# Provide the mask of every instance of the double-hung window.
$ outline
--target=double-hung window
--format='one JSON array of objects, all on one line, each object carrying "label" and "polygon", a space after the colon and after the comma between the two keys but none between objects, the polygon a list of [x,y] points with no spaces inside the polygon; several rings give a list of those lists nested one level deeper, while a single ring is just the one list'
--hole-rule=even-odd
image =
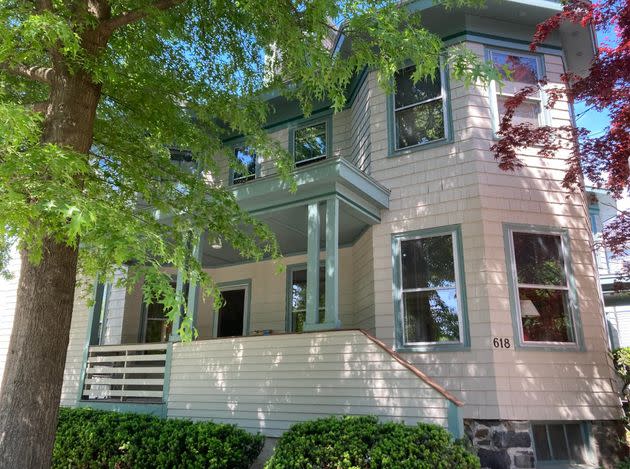
[{"label": "double-hung window", "polygon": [[463,313],[464,303],[463,299],[464,283],[459,267],[460,246],[459,237],[459,227],[449,227],[442,229],[410,234],[395,235],[393,244],[394,256],[395,295],[397,318],[397,343],[399,347],[422,348],[450,344],[461,345],[465,343],[464,334]]},{"label": "double-hung window", "polygon": [[[290,289],[288,300],[289,304],[288,331],[293,332],[302,332],[304,323],[306,319],[307,272],[306,268],[291,268],[288,270]],[[320,267],[319,274],[319,304],[318,319],[320,323],[324,320],[325,310],[325,272],[324,267]]]},{"label": "double-hung window", "polygon": [[515,314],[520,342],[524,345],[564,345],[577,343],[576,336],[573,301],[569,285],[569,276],[566,233],[561,231],[512,228],[508,227],[507,233],[511,259],[509,265],[514,301]]},{"label": "double-hung window", "polygon": [[[495,120],[498,123],[505,113],[505,104],[507,100],[520,90],[528,86],[536,86],[542,75],[542,60],[540,56],[495,50],[488,50],[488,57],[502,76],[503,80],[502,87],[493,81],[490,86],[490,97]],[[528,123],[534,126],[543,125],[543,93],[539,90],[530,96],[515,110],[513,124]]]},{"label": "double-hung window", "polygon": [[238,147],[234,149],[235,157],[242,165],[244,169],[243,171],[237,170],[233,171],[232,182],[233,184],[237,184],[246,182],[252,180],[256,177],[256,155],[254,151],[247,147]]},{"label": "double-hung window", "polygon": [[304,165],[325,159],[327,157],[329,148],[328,135],[329,132],[327,120],[297,128],[294,132],[293,137],[293,148],[294,158],[296,166]]},{"label": "double-hung window", "polygon": [[398,71],[395,76],[395,84],[396,90],[393,101],[394,123],[394,151],[399,150],[440,140],[446,138],[445,97],[444,85],[445,80],[443,68],[437,71],[434,77],[427,77],[416,82],[412,79],[415,71],[415,66],[411,66]]}]

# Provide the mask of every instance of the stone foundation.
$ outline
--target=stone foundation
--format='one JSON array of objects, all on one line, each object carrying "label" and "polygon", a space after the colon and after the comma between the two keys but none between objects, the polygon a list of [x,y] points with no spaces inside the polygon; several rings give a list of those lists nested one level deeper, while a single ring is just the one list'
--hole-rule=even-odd
[{"label": "stone foundation", "polygon": [[530,430],[529,421],[470,420],[464,420],[465,433],[471,441],[480,459],[482,468],[495,469],[516,469],[535,468],[535,457]]},{"label": "stone foundation", "polygon": [[629,455],[628,444],[626,437],[624,425],[621,421],[591,421],[594,444],[594,452],[598,466],[608,469],[614,468],[618,463]]}]

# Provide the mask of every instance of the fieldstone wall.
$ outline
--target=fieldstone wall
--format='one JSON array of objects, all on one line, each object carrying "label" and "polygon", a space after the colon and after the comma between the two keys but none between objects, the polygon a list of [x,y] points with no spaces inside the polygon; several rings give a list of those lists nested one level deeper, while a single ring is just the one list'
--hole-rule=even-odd
[{"label": "fieldstone wall", "polygon": [[625,429],[622,421],[591,421],[592,428],[592,432],[595,443],[595,454],[598,466],[608,469],[613,468],[622,460],[629,456],[628,443],[626,439]]},{"label": "fieldstone wall", "polygon": [[518,469],[535,468],[535,457],[530,430],[529,421],[472,420],[464,419],[464,425],[465,433],[469,438],[480,459],[482,468],[495,469]]}]

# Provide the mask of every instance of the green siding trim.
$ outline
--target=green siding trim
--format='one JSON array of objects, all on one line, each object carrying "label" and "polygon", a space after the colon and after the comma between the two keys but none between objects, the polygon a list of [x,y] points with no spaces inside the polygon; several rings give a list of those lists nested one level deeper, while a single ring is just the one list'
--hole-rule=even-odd
[{"label": "green siding trim", "polygon": [[451,434],[457,439],[464,437],[464,433],[463,416],[462,409],[454,403],[448,399],[447,421],[448,429]]},{"label": "green siding trim", "polygon": [[[438,227],[408,232],[392,234],[392,286],[395,322],[395,338],[396,345],[395,350],[401,352],[445,352],[466,351],[470,350],[470,330],[468,316],[465,272],[464,263],[461,225],[447,225],[449,226]],[[438,343],[422,344],[405,344],[403,334],[404,330],[402,306],[402,294],[400,252],[400,243],[401,239],[421,237],[427,237],[450,234],[454,236],[454,243],[455,249],[454,256],[456,276],[457,292],[460,299],[459,304],[460,310],[461,332],[460,343],[452,343],[442,344]]]},{"label": "green siding trim", "polygon": [[[246,301],[244,307],[245,307],[243,321],[243,336],[249,335],[251,327],[251,315],[252,293],[252,279],[250,278],[236,280],[223,282],[216,285],[219,290],[237,290],[239,286],[246,290]],[[218,314],[213,314],[213,336],[217,338],[218,330]]]},{"label": "green siding trim", "polygon": [[400,149],[396,149],[396,139],[394,101],[394,93],[389,93],[386,98],[387,131],[388,141],[388,157],[396,157],[406,155],[420,151],[453,143],[454,139],[454,134],[452,114],[450,84],[448,68],[441,60],[442,64],[439,71],[442,84],[442,95],[445,137],[441,139]]},{"label": "green siding trim", "polygon": [[80,401],[83,395],[83,390],[85,382],[89,349],[91,345],[96,345],[98,342],[98,331],[99,321],[96,319],[97,313],[100,318],[100,314],[102,307],[104,288],[104,284],[100,283],[97,277],[94,281],[94,291],[93,304],[88,313],[87,335],[83,351],[82,362],[77,393],[77,401]]},{"label": "green siding trim", "polygon": [[85,408],[90,408],[98,410],[112,411],[122,413],[134,413],[147,414],[165,418],[167,414],[167,408],[166,404],[143,404],[123,402],[103,402],[87,400],[77,402],[76,407]]},{"label": "green siding trim", "polygon": [[[526,224],[519,224],[503,223],[503,231],[505,258],[508,282],[510,308],[511,312],[515,347],[528,350],[582,352],[586,351],[584,340],[583,329],[579,311],[579,306],[572,263],[569,232],[567,228],[563,228]],[[565,274],[568,281],[569,313],[575,336],[575,343],[562,344],[536,343],[532,342],[524,343],[521,337],[519,312],[517,306],[517,297],[516,268],[513,253],[512,231],[523,232],[529,232],[560,235],[562,242],[562,250],[565,266]]]},{"label": "green siding trim", "polygon": [[[451,45],[455,43],[466,41],[475,42],[494,47],[502,47],[521,50],[529,52],[530,41],[495,35],[474,31],[465,30],[441,38],[446,45]],[[548,44],[543,44],[537,47],[540,52],[555,55],[563,55],[561,46],[557,46]]]},{"label": "green siding trim", "polygon": [[173,344],[171,341],[168,345],[166,352],[165,365],[163,380],[163,394],[162,398],[163,404],[163,416],[166,417],[167,415],[168,404],[170,389],[170,381],[172,365],[173,348]]}]

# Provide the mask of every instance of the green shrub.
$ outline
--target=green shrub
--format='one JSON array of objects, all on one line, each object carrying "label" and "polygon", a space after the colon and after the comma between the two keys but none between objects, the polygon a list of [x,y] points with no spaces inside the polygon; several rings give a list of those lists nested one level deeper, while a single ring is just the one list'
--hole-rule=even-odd
[{"label": "green shrub", "polygon": [[262,449],[264,437],[260,435],[252,435],[234,426],[209,422],[193,422],[186,420],[163,419],[147,415],[101,411],[86,408],[76,409],[61,408],[53,455],[53,468],[119,468],[249,468]]},{"label": "green shrub", "polygon": [[480,467],[479,459],[468,450],[463,442],[455,441],[447,430],[436,425],[419,423],[415,426],[409,426],[399,423],[379,423],[375,417],[331,417],[294,425],[281,437],[276,446],[273,457],[267,462],[265,469],[318,468],[340,469],[344,468],[449,469],[476,469]]}]

